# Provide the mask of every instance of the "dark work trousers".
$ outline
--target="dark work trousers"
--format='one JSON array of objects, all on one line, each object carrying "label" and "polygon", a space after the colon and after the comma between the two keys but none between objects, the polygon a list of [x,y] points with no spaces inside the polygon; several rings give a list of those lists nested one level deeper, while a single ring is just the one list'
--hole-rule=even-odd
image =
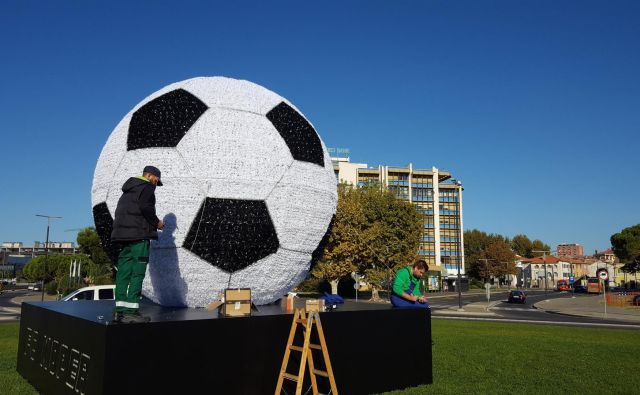
[{"label": "dark work trousers", "polygon": [[[398,308],[426,309],[430,308],[430,305],[427,303],[413,302],[406,299],[394,293],[392,293],[390,298],[392,303],[393,307]],[[412,295],[413,291],[415,287],[415,283],[411,283],[409,289],[405,291],[407,294]]]},{"label": "dark work trousers", "polygon": [[124,244],[118,258],[115,295],[116,303],[115,311],[127,314],[138,314],[142,285],[144,279],[149,258],[149,239],[135,242]]}]

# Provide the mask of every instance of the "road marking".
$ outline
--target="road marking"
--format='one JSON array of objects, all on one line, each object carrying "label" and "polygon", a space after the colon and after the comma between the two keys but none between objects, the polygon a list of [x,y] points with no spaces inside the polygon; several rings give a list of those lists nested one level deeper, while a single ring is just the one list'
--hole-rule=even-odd
[{"label": "road marking", "polygon": [[590,326],[603,327],[618,328],[640,330],[640,325],[626,324],[589,323],[579,322],[554,321],[534,320],[503,319],[491,318],[461,317],[459,316],[449,316],[435,315],[431,318],[459,320],[480,321],[498,322],[521,323],[544,324],[558,325],[581,326]]},{"label": "road marking", "polygon": [[544,312],[542,311],[537,309],[531,308],[526,308],[506,307],[493,307],[489,309],[491,310],[510,311],[530,312]]}]

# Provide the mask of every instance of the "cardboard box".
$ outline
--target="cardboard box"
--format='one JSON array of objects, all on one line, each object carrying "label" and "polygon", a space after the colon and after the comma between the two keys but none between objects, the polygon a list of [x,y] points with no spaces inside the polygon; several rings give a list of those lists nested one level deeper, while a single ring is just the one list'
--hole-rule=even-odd
[{"label": "cardboard box", "polygon": [[220,313],[223,316],[231,317],[242,316],[251,316],[251,290],[248,288],[235,288],[233,289],[225,289],[224,296],[224,301]]}]

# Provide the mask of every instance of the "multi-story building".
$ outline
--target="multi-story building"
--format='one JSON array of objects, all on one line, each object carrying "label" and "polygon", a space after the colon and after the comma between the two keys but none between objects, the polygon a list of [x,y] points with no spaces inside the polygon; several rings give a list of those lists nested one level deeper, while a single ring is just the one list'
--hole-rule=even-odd
[{"label": "multi-story building", "polygon": [[[30,260],[37,256],[45,255],[47,248],[47,244],[43,242],[35,241],[33,246],[26,246],[21,242],[3,242],[0,246],[0,271],[5,272],[12,272],[14,277]],[[73,242],[54,242],[50,241],[48,244],[48,252],[53,253],[74,254],[77,249]]]},{"label": "multi-story building", "polygon": [[545,273],[547,280],[547,287],[552,288],[556,286],[558,280],[569,280],[573,279],[576,283],[586,286],[587,282],[587,278],[592,278],[596,277],[599,270],[603,269],[607,270],[609,277],[608,285],[612,286],[630,281],[620,269],[623,264],[606,261],[592,257],[578,257],[547,256],[541,257],[520,259],[516,266],[522,268],[518,273],[518,286],[531,287],[544,287]]},{"label": "multi-story building", "polygon": [[598,259],[605,262],[612,263],[616,263],[619,261],[612,249],[608,249],[600,252],[596,251],[595,250],[594,258]]},{"label": "multi-story building", "polygon": [[418,253],[429,265],[429,285],[431,290],[440,289],[445,279],[451,285],[460,269],[460,274],[464,276],[464,252],[462,202],[462,184],[452,179],[450,172],[433,167],[429,169],[415,169],[412,164],[404,167],[380,166],[373,168],[361,163],[352,163],[348,157],[332,158],[338,181],[360,186],[373,183],[384,185],[400,199],[406,200],[414,204],[423,216],[423,230]]},{"label": "multi-story building", "polygon": [[521,275],[524,287],[536,287],[543,288],[545,285],[545,275],[546,277],[546,287],[551,288],[556,286],[558,280],[568,280],[577,274],[576,270],[573,266],[571,262],[560,257],[546,255],[548,256],[522,259],[519,262],[523,270]]},{"label": "multi-story building", "polygon": [[579,257],[584,256],[584,251],[583,247],[579,244],[558,244],[557,247],[557,256],[575,257]]},{"label": "multi-story building", "polygon": [[[21,242],[3,242],[0,246],[0,251],[6,254],[28,255],[32,257],[40,255],[44,255],[47,249],[47,244],[44,242],[35,241],[33,246],[26,246]],[[50,241],[48,244],[48,253],[67,253],[71,254],[76,252],[76,247],[74,242],[56,242]]]}]

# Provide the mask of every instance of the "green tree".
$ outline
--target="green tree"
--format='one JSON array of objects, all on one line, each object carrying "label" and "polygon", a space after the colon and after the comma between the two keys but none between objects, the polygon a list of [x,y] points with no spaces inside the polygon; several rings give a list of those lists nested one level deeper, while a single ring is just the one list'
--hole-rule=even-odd
[{"label": "green tree", "polygon": [[[41,281],[44,277],[45,282],[55,282],[56,286],[57,292],[63,294],[79,286],[84,286],[85,282],[84,280],[90,269],[91,262],[89,258],[86,254],[79,253],[75,254],[66,254],[54,253],[47,256],[39,256],[33,259],[26,264],[23,270],[23,276],[30,281]],[[80,282],[74,284],[70,277],[70,266],[72,261],[80,262]],[[45,273],[45,259],[46,261],[46,276]]]},{"label": "green tree", "polygon": [[360,188],[364,195],[366,222],[370,224],[368,237],[366,242],[372,255],[370,260],[358,263],[359,272],[365,274],[365,279],[372,287],[372,299],[378,299],[378,289],[389,288],[396,271],[401,267],[409,264],[416,259],[424,222],[423,215],[409,202],[397,199],[393,193],[386,189],[375,186]]},{"label": "green tree", "polygon": [[87,227],[78,233],[77,240],[78,245],[81,252],[89,256],[90,260],[88,268],[88,283],[98,285],[113,283],[114,275],[112,263],[102,246],[99,236],[93,227]]},{"label": "green tree", "polygon": [[511,245],[504,240],[495,239],[490,241],[484,250],[480,254],[480,258],[474,262],[472,262],[472,271],[478,274],[483,278],[488,279],[491,277],[504,277],[509,274],[516,274],[515,261],[516,255],[511,249]]},{"label": "green tree", "polygon": [[81,252],[90,256],[94,264],[101,265],[111,265],[111,261],[102,247],[99,236],[93,227],[88,227],[79,232],[76,239]]},{"label": "green tree", "polygon": [[518,234],[511,239],[511,247],[514,252],[519,255],[523,257],[531,258],[533,256],[531,251],[534,249],[532,241],[524,234]]},{"label": "green tree", "polygon": [[316,277],[327,280],[331,285],[332,293],[337,294],[338,283],[340,279],[354,271],[357,267],[355,262],[364,259],[365,252],[361,243],[365,220],[360,191],[342,182],[338,187],[338,198],[336,215],[328,242],[324,249],[324,253],[318,264],[311,273]]},{"label": "green tree", "polygon": [[638,224],[633,226],[625,228],[622,231],[611,236],[610,240],[614,254],[619,258],[621,262],[630,263],[640,255],[640,224]]},{"label": "green tree", "polygon": [[386,189],[376,185],[355,188],[346,184],[340,184],[338,188],[338,205],[333,228],[322,258],[313,273],[314,276],[328,280],[332,286],[332,292],[336,293],[338,280],[354,271],[366,275],[365,281],[369,282],[373,289],[373,297],[377,298],[377,291],[385,286],[393,272],[398,266],[409,263],[415,258],[422,229],[422,217],[411,203],[397,199]]},{"label": "green tree", "polygon": [[[551,250],[550,246],[540,240],[537,239],[532,241],[532,252],[530,258],[531,257],[536,257],[546,255],[550,255],[551,251]],[[547,253],[545,254],[541,252],[533,252],[534,251],[547,251]]]},{"label": "green tree", "polygon": [[633,274],[639,273],[640,271],[640,256],[638,256],[632,261],[627,263],[620,268],[620,270],[626,273]]},{"label": "green tree", "polygon": [[635,273],[640,272],[640,224],[638,224],[633,226],[625,228],[622,231],[611,236],[610,240],[614,254],[625,264],[622,268],[623,271],[634,274]]},{"label": "green tree", "polygon": [[[504,243],[509,244],[509,239],[504,236],[496,234],[491,234],[475,229],[465,231],[464,236],[464,248],[468,274],[475,278],[483,278],[483,272],[480,267],[479,259],[485,259],[486,255],[485,251],[490,243]],[[482,261],[482,265],[484,265],[484,261]]]}]

